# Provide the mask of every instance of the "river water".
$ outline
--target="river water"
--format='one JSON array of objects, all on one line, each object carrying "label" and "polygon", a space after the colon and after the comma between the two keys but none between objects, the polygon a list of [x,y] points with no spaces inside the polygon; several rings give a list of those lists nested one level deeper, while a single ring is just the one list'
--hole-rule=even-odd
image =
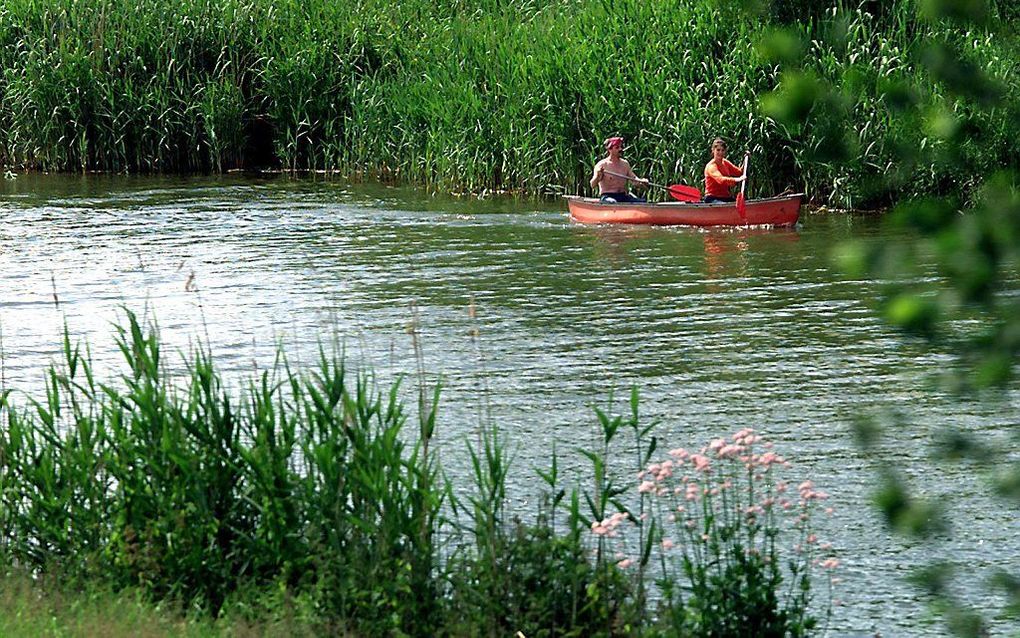
[{"label": "river water", "polygon": [[[1007,426],[1018,421],[1016,397],[964,404],[935,388],[931,380],[951,359],[899,338],[874,312],[878,283],[845,279],[830,268],[831,249],[843,239],[893,243],[907,238],[881,232],[873,215],[805,214],[799,229],[771,231],[585,227],[569,223],[563,203],[431,196],[423,191],[310,179],[160,178],[23,176],[0,184],[0,326],[3,386],[38,396],[44,366],[59,356],[62,326],[89,344],[101,377],[120,370],[112,328],[126,307],[158,320],[167,353],[207,341],[226,376],[239,381],[271,366],[279,343],[297,366],[313,361],[319,343],[339,333],[351,361],[373,368],[383,383],[417,368],[408,328],[416,311],[427,378],[444,382],[437,438],[445,469],[456,482],[468,478],[465,448],[483,421],[496,425],[514,452],[513,500],[525,512],[540,486],[534,468],[547,468],[554,444],[569,468],[581,465],[575,450],[595,441],[593,407],[640,388],[642,414],[661,422],[656,431],[666,447],[695,447],[749,425],[768,436],[795,465],[795,473],[830,493],[834,514],[819,521],[819,536],[834,543],[843,563],[830,635],[936,636],[946,634],[903,578],[928,557],[941,556],[963,564],[960,594],[983,609],[995,609],[1001,601],[987,595],[983,583],[995,566],[1020,571],[1020,525],[1010,511],[989,500],[983,482],[966,466],[930,462],[927,445],[942,426],[952,424],[1008,445]],[[918,544],[887,533],[869,501],[880,461],[895,464],[925,493],[948,504],[957,522],[951,538]],[[884,461],[863,456],[853,443],[850,426],[856,416],[899,410],[906,423],[889,431]]]}]

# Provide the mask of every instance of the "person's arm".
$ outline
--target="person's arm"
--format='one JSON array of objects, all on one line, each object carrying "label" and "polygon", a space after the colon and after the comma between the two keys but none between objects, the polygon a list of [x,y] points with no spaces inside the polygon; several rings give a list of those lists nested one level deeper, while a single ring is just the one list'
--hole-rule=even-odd
[{"label": "person's arm", "polygon": [[[743,177],[744,173],[743,169],[741,167],[734,164],[728,160],[724,160],[728,166],[729,172],[737,178]],[[744,181],[741,179],[736,179],[737,182]]]},{"label": "person's arm", "polygon": [[[742,177],[731,177],[723,174],[715,163],[714,161],[708,164],[705,171],[706,175],[716,181],[725,184],[735,184],[742,180]],[[727,161],[727,166],[734,166]],[[741,171],[737,168],[738,173]]]},{"label": "person's arm", "polygon": [[628,162],[627,164],[627,176],[634,182],[646,185],[648,184],[648,179],[639,178],[634,172]]},{"label": "person's arm", "polygon": [[594,189],[601,182],[603,175],[603,164],[600,160],[595,166],[593,171],[593,175],[590,181],[590,187]]}]

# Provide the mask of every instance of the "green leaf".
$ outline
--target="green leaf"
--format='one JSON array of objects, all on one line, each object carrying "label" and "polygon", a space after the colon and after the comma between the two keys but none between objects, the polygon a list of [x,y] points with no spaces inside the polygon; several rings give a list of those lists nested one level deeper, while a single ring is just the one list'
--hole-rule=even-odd
[{"label": "green leaf", "polygon": [[910,536],[927,537],[945,531],[947,526],[941,511],[937,504],[912,496],[899,478],[887,472],[882,484],[874,497],[876,504],[883,513],[893,529]]},{"label": "green leaf", "polygon": [[863,242],[857,241],[846,241],[836,245],[832,252],[832,260],[837,267],[849,276],[855,278],[862,278],[869,274],[871,261],[870,254]]},{"label": "green leaf", "polygon": [[822,83],[818,79],[813,72],[784,72],[778,90],[765,95],[761,100],[762,110],[764,114],[787,126],[795,126],[804,122],[816,103],[824,94]]},{"label": "green leaf", "polygon": [[1000,469],[994,480],[995,490],[998,495],[1013,502],[1014,506],[1020,506],[1020,462],[1015,462],[1004,468]]},{"label": "green leaf", "polygon": [[972,23],[984,23],[990,16],[990,8],[987,0],[919,0],[920,15],[930,20],[948,19],[959,22]]},{"label": "green leaf", "polygon": [[792,29],[773,29],[765,32],[755,45],[755,50],[765,63],[772,64],[781,64],[787,67],[795,66],[802,61],[806,48],[806,44],[798,32]]},{"label": "green leaf", "polygon": [[927,337],[934,336],[937,307],[934,301],[914,293],[901,293],[887,302],[885,310],[885,315],[889,323],[907,332]]}]

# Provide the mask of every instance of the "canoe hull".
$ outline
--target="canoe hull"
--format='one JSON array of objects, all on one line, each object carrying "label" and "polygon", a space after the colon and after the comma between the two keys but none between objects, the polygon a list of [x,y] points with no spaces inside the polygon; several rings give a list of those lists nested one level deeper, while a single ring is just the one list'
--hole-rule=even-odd
[{"label": "canoe hull", "polygon": [[566,197],[571,218],[578,222],[588,224],[633,224],[656,225],[723,226],[792,226],[798,222],[803,193],[778,197],[746,201],[746,220],[741,218],[734,203],[719,202],[711,203],[670,202],[630,204],[618,203],[603,203],[596,199],[573,196]]}]

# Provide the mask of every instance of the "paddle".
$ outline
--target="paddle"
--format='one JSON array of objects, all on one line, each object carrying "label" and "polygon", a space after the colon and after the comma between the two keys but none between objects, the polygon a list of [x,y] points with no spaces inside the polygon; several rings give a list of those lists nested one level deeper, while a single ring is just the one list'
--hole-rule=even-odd
[{"label": "paddle", "polygon": [[745,154],[742,171],[744,179],[742,180],[739,194],[737,195],[736,202],[737,211],[743,224],[747,224],[745,197],[745,189],[747,181],[747,174],[749,157],[749,153]]},{"label": "paddle", "polygon": [[[681,184],[677,184],[666,186],[654,183],[649,181],[648,185],[666,190],[675,199],[679,201],[690,202],[696,202],[701,200],[701,191],[695,187]],[[639,181],[634,178],[628,176],[603,169],[606,174],[631,181]]]}]

